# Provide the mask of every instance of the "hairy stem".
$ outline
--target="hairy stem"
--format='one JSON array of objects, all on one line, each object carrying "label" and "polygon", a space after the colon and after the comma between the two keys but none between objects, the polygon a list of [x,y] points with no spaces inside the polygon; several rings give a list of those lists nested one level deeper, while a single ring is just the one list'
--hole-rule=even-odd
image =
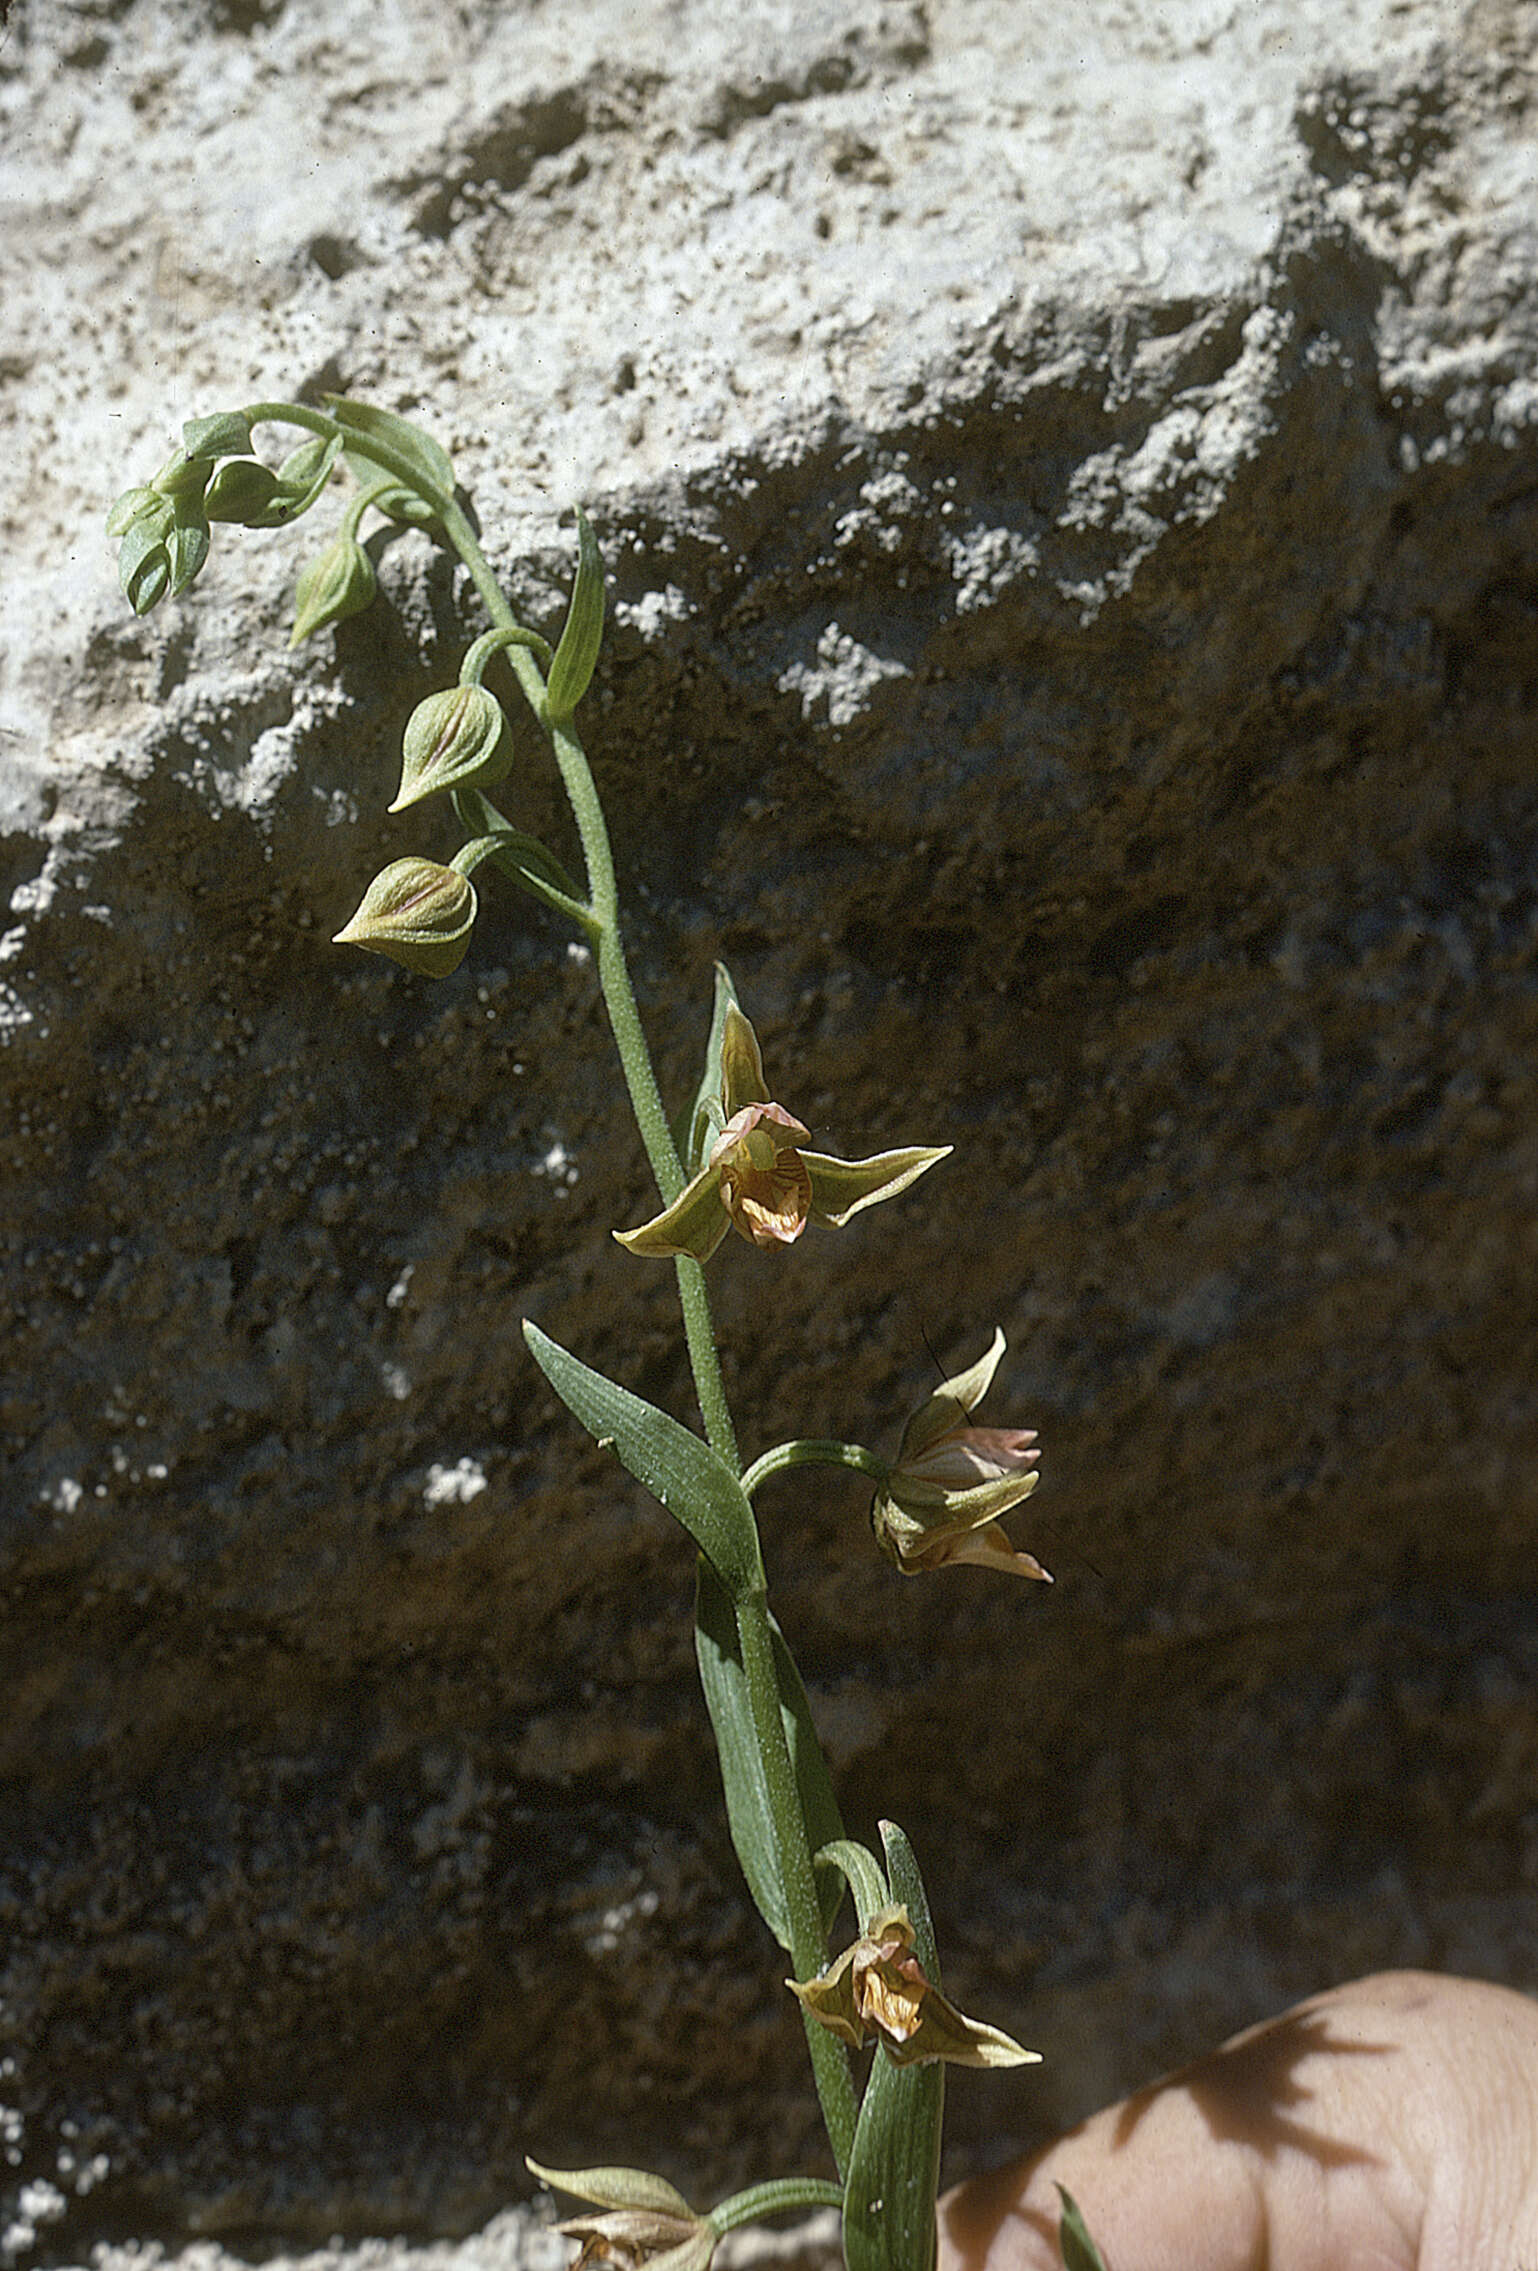
[{"label": "hairy stem", "polygon": [[839,1467],[860,1472],[879,1482],[884,1481],[891,1470],[889,1462],[880,1459],[862,1446],[833,1439],[794,1439],[771,1448],[754,1461],[742,1476],[744,1490],[751,1497],[760,1485],[772,1476],[796,1467],[814,1465]]},{"label": "hairy stem", "polygon": [[803,2209],[842,2206],[842,2188],[823,2179],[807,2178],[783,2178],[766,2180],[730,2197],[711,2210],[709,2219],[720,2235],[768,2216]]}]

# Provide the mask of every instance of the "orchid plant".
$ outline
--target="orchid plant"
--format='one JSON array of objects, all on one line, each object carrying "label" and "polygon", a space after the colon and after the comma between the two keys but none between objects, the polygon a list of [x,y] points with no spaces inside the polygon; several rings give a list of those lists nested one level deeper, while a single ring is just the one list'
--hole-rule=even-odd
[{"label": "orchid plant", "polygon": [[[704,1269],[735,1231],[765,1269],[814,1222],[834,1228],[905,1193],[950,1150],[923,1144],[847,1161],[812,1149],[808,1127],[771,1094],[759,1044],[727,971],[719,964],[702,1076],[693,1103],[675,1124],[659,1091],[626,960],[609,832],[574,717],[594,671],[604,623],[604,573],[593,531],[579,513],[575,584],[558,644],[519,624],[476,538],[446,452],[415,424],[360,402],[327,396],[324,408],[273,401],[187,423],[180,448],[149,483],[127,490],[109,514],[123,591],[138,614],[185,591],[205,564],[214,522],[272,529],[308,513],[343,470],[354,482],[336,535],[298,577],[293,644],[351,617],[376,597],[375,568],[358,535],[365,514],[428,529],[462,561],[491,625],[466,651],[455,685],[424,699],[406,726],[394,813],[447,796],[465,840],[450,861],[399,858],[377,875],[337,940],[383,955],[427,978],[449,975],[467,954],[478,910],[476,875],[494,870],[567,922],[589,948],[660,1205],[652,1220],[614,1233],[633,1257],[672,1259],[703,1432],[694,1430],[587,1365],[526,1320],[530,1355],[572,1413],[682,1525],[697,1550],[695,1637],[701,1683],[718,1747],[730,1832],[754,1903],[788,1960],[836,2178],[776,2176],[699,2213],[661,2176],[629,2168],[530,2171],[586,2205],[563,2229],[580,2245],[577,2261],[636,2271],[705,2271],[720,2236],[761,2216],[836,2205],[849,2271],[934,2271],[944,2065],[1019,2066],[1037,2057],[999,2029],[963,2015],[944,1995],[928,1902],[909,1840],[892,1820],[880,1823],[880,1852],[847,1836],[802,1681],[770,1606],[753,1500],[774,1474],[809,1463],[859,1471],[874,1483],[871,1521],[878,1547],[905,1576],[961,1562],[1048,1582],[1040,1562],[1008,1540],[999,1518],[1030,1495],[1039,1477],[1034,1431],[972,1425],[1006,1347],[1000,1331],[978,1360],[942,1383],[907,1421],[894,1459],[857,1443],[796,1437],[743,1464],[723,1382]],[[508,714],[484,676],[498,662],[546,737],[577,828],[585,872],[579,881],[493,800],[513,766]],[[1069,2271],[1095,2271],[1100,2258],[1066,2197],[1060,2237]],[[274,467],[255,452],[254,429],[284,423],[307,437]],[[839,1931],[846,1894],[853,1899],[854,1937]]]}]

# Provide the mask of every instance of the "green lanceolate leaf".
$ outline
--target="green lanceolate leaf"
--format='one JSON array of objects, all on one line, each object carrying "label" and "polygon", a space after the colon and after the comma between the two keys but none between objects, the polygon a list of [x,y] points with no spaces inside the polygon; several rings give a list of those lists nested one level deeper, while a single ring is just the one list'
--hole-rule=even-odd
[{"label": "green lanceolate leaf", "polygon": [[709,1107],[713,1101],[719,1109],[722,1092],[722,1056],[727,1008],[740,1005],[733,981],[724,963],[716,962],[713,1009],[701,1080],[680,1145],[687,1175],[691,1177],[704,1165],[706,1155],[720,1129],[720,1118],[712,1119]]},{"label": "green lanceolate leaf", "polygon": [[604,569],[596,539],[585,515],[578,511],[579,550],[577,573],[567,617],[547,678],[547,709],[551,724],[562,724],[569,720],[590,682],[601,644],[604,619]]},{"label": "green lanceolate leaf", "polygon": [[[716,1737],[733,1844],[755,1905],[784,1951],[791,1953],[791,1930],[780,1878],[774,1828],[742,1662],[736,1616],[730,1593],[707,1562],[701,1562],[697,1575],[696,1644],[702,1687]],[[838,1842],[844,1835],[838,1807],[799,1672],[771,1617],[776,1677],[788,1749],[812,1849]],[[838,1870],[823,1862],[816,1873],[824,1930],[830,1929],[843,1897],[843,1880]]]},{"label": "green lanceolate leaf", "polygon": [[[335,396],[325,397],[327,410],[345,430],[385,445],[410,472],[427,506],[440,508],[453,500],[456,482],[451,458],[434,439],[405,419],[371,405]],[[366,485],[378,481],[381,471],[392,472],[362,450],[346,452],[348,463]],[[421,518],[418,512],[397,508],[396,491],[376,499],[379,509],[397,518]],[[411,505],[409,496],[401,501],[404,509]]]},{"label": "green lanceolate leaf", "polygon": [[522,1331],[532,1355],[564,1403],[599,1442],[611,1444],[625,1467],[674,1515],[717,1571],[733,1601],[763,1590],[765,1581],[754,1518],[737,1478],[705,1441],[665,1413],[586,1366],[525,1319]]},{"label": "green lanceolate leaf", "polygon": [[[874,2055],[859,2118],[846,2191],[843,2240],[848,2271],[933,2271],[937,2252],[936,2198],[938,2193],[945,2067],[938,2061],[899,2069],[879,2047]],[[881,1829],[892,1898],[907,1908],[917,1954],[927,1977],[938,1988],[940,1975],[927,1897],[908,1840],[896,1823],[882,1822]]]},{"label": "green lanceolate leaf", "polygon": [[1090,2234],[1079,2206],[1067,2189],[1059,2184],[1057,2188],[1063,2203],[1059,2236],[1065,2271],[1108,2271],[1103,2256]]},{"label": "green lanceolate leaf", "polygon": [[915,1951],[931,1985],[938,1990],[943,1986],[931,1914],[926,1894],[909,1841],[899,1826],[890,1820],[879,1823],[893,1901],[906,1907],[914,1934]]},{"label": "green lanceolate leaf", "polygon": [[846,2184],[843,2237],[846,2271],[934,2271],[937,2253],[936,2199],[938,2191],[945,2069],[939,2061],[899,2069],[879,2047],[874,2055],[862,2102]]}]

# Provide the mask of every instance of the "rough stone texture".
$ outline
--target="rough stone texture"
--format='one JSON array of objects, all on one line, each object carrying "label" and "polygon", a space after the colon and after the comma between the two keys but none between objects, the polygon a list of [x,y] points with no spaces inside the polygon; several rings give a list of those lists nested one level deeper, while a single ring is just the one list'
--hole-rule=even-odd
[{"label": "rough stone texture", "polygon": [[[139,625],[116,600],[100,514],[197,412],[338,385],[416,416],[448,442],[528,618],[558,622],[576,497],[590,504],[613,570],[613,635],[586,715],[624,866],[634,954],[671,1091],[691,1084],[714,954],[730,958],[782,1093],[830,1146],[952,1137],[959,1156],[912,1198],[768,1266],[735,1244],[713,1271],[744,1443],[827,1429],[888,1443],[933,1370],[1010,1333],[993,1413],[1041,1427],[1047,1481],[1016,1529],[1058,1572],[1050,1596],[964,1574],[906,1585],[873,1558],[860,1491],[813,1480],[766,1495],[767,1551],[857,1834],[897,1812],[925,1860],[954,1992],[1048,2052],[1043,2069],[952,2090],[951,2168],[977,2165],[1283,2000],[1382,1961],[1442,1965],[1538,1987],[1538,1079],[1538,124],[1528,3],[842,0],[544,0],[15,0],[1,55],[5,639],[0,675],[4,1021],[3,2086],[9,2245],[73,2259],[114,2234],[312,2246],[333,2232],[467,2233],[527,2188],[520,2158],[646,2160],[698,2192],[807,2163],[815,2133],[796,2020],[733,1872],[691,1668],[683,1543],[556,1410],[520,1352],[521,1315],[685,1413],[670,1282],[609,1242],[648,1202],[584,965],[539,913],[494,895],[465,969],[431,987],[323,944],[385,858],[452,843],[439,821],[383,819],[402,722],[481,622],[420,537],[377,542],[388,605],[286,656],[288,589],[316,536],[224,534],[195,593]],[[547,777],[530,766],[519,817],[567,841]]]}]

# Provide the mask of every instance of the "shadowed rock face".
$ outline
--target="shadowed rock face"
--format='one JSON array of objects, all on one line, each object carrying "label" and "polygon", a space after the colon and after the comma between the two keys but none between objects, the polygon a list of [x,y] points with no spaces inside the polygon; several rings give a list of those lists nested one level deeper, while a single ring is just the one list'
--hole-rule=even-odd
[{"label": "shadowed rock face", "polygon": [[[1042,2069],[952,2088],[954,2171],[1029,2140],[1288,1997],[1382,1962],[1536,1979],[1538,775],[1538,204],[1531,6],[1101,6],[1073,18],[1006,0],[705,6],[18,5],[0,54],[7,178],[4,547],[14,567],[0,686],[5,1071],[0,1869],[11,2251],[79,2252],[103,2234],[464,2232],[526,2187],[520,2157],[655,2164],[695,2194],[806,2164],[816,2147],[797,2018],[731,1861],[692,1665],[684,1542],[554,1406],[521,1349],[522,1316],[687,1417],[670,1277],[611,1244],[651,1203],[586,964],[551,921],[494,889],[466,966],[436,986],[324,944],[385,860],[454,841],[432,816],[385,820],[403,722],[483,623],[420,536],[375,539],[386,604],[287,657],[287,594],[317,535],[222,532],[196,591],[138,624],[112,591],[103,501],[164,458],[185,415],[336,386],[410,413],[449,443],[527,620],[558,624],[572,547],[559,508],[585,498],[610,560],[612,633],[584,718],[619,849],[639,980],[671,1096],[692,1092],[716,954],[730,960],[780,1096],[831,1150],[951,1140],[957,1157],[904,1200],[770,1263],[733,1240],[711,1272],[744,1446],[801,1431],[894,1444],[905,1413],[1003,1324],[1011,1346],[983,1418],[1041,1429],[1045,1483],[1010,1526],[1058,1575],[1050,1595],[962,1572],[906,1583],[875,1556],[856,1487],[794,1476],[764,1494],[767,1556],[857,1834],[895,1812],[924,1860],[955,1997],[1047,2052]],[[566,847],[566,826],[529,735],[516,817]]]}]

